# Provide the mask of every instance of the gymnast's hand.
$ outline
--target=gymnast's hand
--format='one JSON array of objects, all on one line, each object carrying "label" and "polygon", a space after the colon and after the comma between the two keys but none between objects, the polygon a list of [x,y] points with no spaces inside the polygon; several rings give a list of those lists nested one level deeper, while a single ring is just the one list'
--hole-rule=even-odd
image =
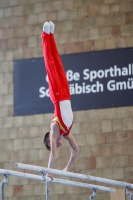
[{"label": "gymnast's hand", "polygon": [[47,173],[46,176],[47,177],[51,178],[51,182],[54,178],[53,175],[49,173]]},{"label": "gymnast's hand", "polygon": [[70,171],[66,169],[68,168],[65,168],[61,171]]}]

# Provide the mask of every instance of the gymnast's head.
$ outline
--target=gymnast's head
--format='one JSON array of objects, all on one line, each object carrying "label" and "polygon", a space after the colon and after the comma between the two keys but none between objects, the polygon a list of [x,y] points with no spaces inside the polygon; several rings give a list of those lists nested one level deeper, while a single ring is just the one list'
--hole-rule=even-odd
[{"label": "gymnast's head", "polygon": [[46,133],[43,139],[44,147],[45,145],[46,149],[50,151],[51,150],[50,145],[50,137],[49,139],[50,132],[46,132]]},{"label": "gymnast's head", "polygon": [[[44,147],[45,145],[46,149],[50,151],[51,150],[50,143],[50,132],[46,132],[46,133],[43,139]],[[57,148],[61,146],[62,145],[62,141],[59,137],[56,142],[56,146]]]}]

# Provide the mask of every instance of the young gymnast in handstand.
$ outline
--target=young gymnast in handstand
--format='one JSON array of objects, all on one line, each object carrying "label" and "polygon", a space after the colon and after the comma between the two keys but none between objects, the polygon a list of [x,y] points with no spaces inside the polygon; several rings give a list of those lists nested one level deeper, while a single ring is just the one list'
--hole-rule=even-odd
[{"label": "young gymnast in handstand", "polygon": [[[54,105],[54,116],[50,126],[50,132],[47,132],[45,136],[44,137],[43,141],[47,149],[50,150],[50,154],[48,164],[48,168],[53,168],[55,162],[56,156],[56,149],[62,145],[62,137],[64,137],[69,143],[72,149],[71,155],[67,165],[64,170],[68,172],[71,168],[75,160],[78,155],[79,150],[78,146],[74,137],[70,132],[71,126],[72,128],[73,119],[73,115],[71,107],[69,87],[65,72],[57,49],[53,34],[55,26],[53,22],[49,21],[51,22],[45,22],[43,26],[42,39],[42,43],[45,63],[46,71],[48,75],[49,89],[50,98]],[[53,177],[50,173],[46,175],[52,179],[53,179]]]}]

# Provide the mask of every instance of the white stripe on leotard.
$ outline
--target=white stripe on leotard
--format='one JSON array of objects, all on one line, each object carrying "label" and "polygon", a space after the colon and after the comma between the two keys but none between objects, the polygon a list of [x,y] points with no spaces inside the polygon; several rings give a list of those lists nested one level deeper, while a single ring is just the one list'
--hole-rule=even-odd
[{"label": "white stripe on leotard", "polygon": [[62,119],[64,123],[67,127],[68,128],[70,128],[71,124],[72,126],[73,119],[73,115],[72,111],[71,104],[70,100],[64,100],[59,102],[61,115]]}]

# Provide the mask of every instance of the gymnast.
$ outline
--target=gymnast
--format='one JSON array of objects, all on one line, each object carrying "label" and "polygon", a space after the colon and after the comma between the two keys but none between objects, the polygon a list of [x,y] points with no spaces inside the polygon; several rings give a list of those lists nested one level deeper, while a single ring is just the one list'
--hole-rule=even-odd
[{"label": "gymnast", "polygon": [[[64,137],[69,143],[72,150],[67,166],[64,169],[64,171],[69,171],[78,155],[79,151],[79,150],[78,146],[74,137],[70,132],[71,128],[72,128],[73,118],[72,108],[71,107],[70,94],[68,82],[66,76],[63,65],[60,58],[53,35],[55,26],[53,22],[49,21],[51,22],[45,22],[43,26],[42,38],[42,42],[44,58],[46,70],[48,76],[49,88],[50,99],[54,105],[54,114],[53,119],[50,126],[50,132],[47,132],[44,137],[43,142],[45,146],[49,151],[50,149],[50,154],[48,164],[48,168],[53,168],[55,162],[56,156],[56,149],[62,145],[62,138]],[[48,173],[47,176],[51,178],[53,181],[53,177],[52,174]]]}]

